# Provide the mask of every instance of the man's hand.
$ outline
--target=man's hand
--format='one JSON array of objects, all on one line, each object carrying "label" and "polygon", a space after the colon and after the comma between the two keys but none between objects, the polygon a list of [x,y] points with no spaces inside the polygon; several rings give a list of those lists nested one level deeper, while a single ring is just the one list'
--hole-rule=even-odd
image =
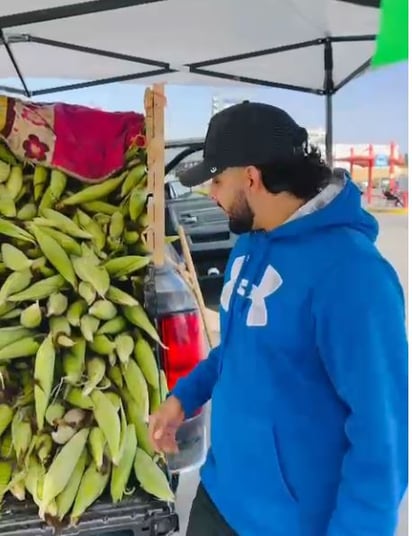
[{"label": "man's hand", "polygon": [[164,402],[154,414],[150,416],[149,425],[149,439],[154,449],[159,452],[170,453],[174,453],[178,452],[176,440],[176,433],[179,427],[182,423],[185,417],[183,409],[179,400],[172,395]]}]

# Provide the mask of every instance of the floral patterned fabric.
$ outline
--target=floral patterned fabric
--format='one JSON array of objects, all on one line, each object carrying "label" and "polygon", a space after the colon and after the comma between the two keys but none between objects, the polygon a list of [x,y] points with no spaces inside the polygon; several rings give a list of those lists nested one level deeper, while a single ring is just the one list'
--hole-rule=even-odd
[{"label": "floral patterned fabric", "polygon": [[17,157],[24,161],[29,161],[60,169],[75,177],[88,182],[98,182],[112,175],[124,167],[126,152],[134,147],[141,148],[145,146],[144,115],[132,112],[120,112],[110,113],[81,106],[58,103],[52,104],[38,104],[0,95],[0,137]]}]

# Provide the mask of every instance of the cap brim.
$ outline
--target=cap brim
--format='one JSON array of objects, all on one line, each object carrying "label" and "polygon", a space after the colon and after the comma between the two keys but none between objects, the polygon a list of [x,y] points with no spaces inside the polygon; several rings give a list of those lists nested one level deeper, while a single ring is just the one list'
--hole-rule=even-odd
[{"label": "cap brim", "polygon": [[206,165],[207,164],[203,161],[199,163],[180,173],[179,174],[179,179],[182,184],[187,187],[192,187],[197,186],[209,180],[213,175],[210,171],[210,167]]}]

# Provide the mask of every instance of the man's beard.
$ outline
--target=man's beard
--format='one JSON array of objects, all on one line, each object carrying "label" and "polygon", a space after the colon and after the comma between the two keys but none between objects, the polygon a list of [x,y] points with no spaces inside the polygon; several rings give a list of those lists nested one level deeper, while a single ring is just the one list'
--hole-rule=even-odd
[{"label": "man's beard", "polygon": [[237,234],[242,234],[250,232],[253,228],[254,220],[254,214],[247,200],[242,193],[239,193],[236,198],[228,214],[229,216],[229,228],[232,233]]}]

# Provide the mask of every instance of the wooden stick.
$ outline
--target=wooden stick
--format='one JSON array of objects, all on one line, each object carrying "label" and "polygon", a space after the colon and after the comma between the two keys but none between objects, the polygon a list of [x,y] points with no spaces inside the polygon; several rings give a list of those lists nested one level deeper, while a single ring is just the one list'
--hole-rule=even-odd
[{"label": "wooden stick", "polygon": [[182,247],[182,251],[185,262],[192,281],[194,295],[198,303],[200,312],[203,322],[208,342],[211,348],[214,346],[212,332],[207,317],[206,308],[201,290],[199,284],[196,272],[184,229],[180,224],[178,227],[178,232]]},{"label": "wooden stick", "polygon": [[165,261],[165,192],[164,187],[165,151],[164,128],[164,109],[165,105],[164,84],[154,84],[153,89],[154,123],[154,140],[155,145],[153,149],[154,155],[154,164],[155,178],[153,197],[155,223],[154,230],[154,254],[153,261],[156,266],[162,266]]},{"label": "wooden stick", "polygon": [[146,88],[144,97],[145,115],[146,140],[147,148],[147,173],[148,177],[147,186],[148,201],[147,205],[148,219],[148,228],[146,232],[147,246],[153,254],[155,248],[154,237],[154,230],[155,220],[153,198],[154,194],[155,172],[153,165],[153,152],[154,124],[153,118],[154,112],[153,92],[151,88]]},{"label": "wooden stick", "polygon": [[165,258],[165,210],[164,187],[165,148],[164,135],[164,109],[165,105],[164,84],[154,84],[153,89],[147,88],[145,94],[146,129],[147,147],[148,185],[148,214],[149,226],[147,234],[148,241],[148,245],[153,254],[153,261],[156,266],[163,266]]}]

